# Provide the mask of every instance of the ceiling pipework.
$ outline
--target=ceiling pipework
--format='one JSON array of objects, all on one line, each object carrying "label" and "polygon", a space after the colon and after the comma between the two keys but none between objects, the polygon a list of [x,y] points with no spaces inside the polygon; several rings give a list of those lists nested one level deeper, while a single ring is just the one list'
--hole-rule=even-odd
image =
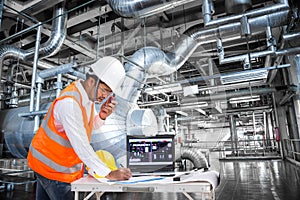
[{"label": "ceiling pipework", "polygon": [[[39,51],[39,58],[49,57],[57,53],[60,49],[63,43],[66,36],[66,23],[67,17],[64,13],[64,6],[63,8],[61,4],[54,9],[54,17],[55,19],[53,25],[53,30],[48,40],[40,46]],[[16,58],[23,61],[33,61],[34,52],[34,48],[32,48],[28,50],[24,50],[20,49],[15,46],[11,45],[2,45],[4,46],[0,46],[0,78],[2,77],[3,63],[4,60],[8,58]]]}]

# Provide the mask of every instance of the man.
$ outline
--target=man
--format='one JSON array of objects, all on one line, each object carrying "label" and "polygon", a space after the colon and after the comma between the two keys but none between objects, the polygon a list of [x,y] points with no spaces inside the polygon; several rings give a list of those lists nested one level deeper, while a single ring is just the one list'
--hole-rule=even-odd
[{"label": "man", "polygon": [[[125,72],[123,66],[116,58],[110,57],[105,57],[100,59],[92,65],[86,76],[86,80],[82,80],[76,81],[65,88],[57,99],[54,100],[49,109],[31,143],[27,159],[29,167],[34,171],[37,177],[37,190],[36,199],[41,200],[64,200],[73,199],[70,183],[82,177],[84,171],[84,167],[83,163],[94,171],[98,175],[114,180],[126,180],[131,177],[131,173],[129,169],[123,168],[111,171],[107,166],[100,161],[90,144],[92,130],[98,128],[104,124],[104,120],[113,112],[117,103],[115,99],[111,94],[119,87],[125,76]],[[111,96],[107,102],[102,105],[99,113],[94,112],[95,110],[94,103],[98,103]]]}]

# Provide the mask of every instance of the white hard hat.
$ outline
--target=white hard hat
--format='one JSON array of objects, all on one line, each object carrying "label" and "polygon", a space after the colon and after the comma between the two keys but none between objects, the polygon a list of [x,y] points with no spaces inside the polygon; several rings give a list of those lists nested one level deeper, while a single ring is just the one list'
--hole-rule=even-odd
[{"label": "white hard hat", "polygon": [[106,57],[101,58],[97,61],[91,65],[91,68],[97,77],[114,91],[120,87],[120,86],[123,81],[125,77],[125,72],[124,68],[122,64],[119,60],[115,58],[110,56],[106,56]]}]

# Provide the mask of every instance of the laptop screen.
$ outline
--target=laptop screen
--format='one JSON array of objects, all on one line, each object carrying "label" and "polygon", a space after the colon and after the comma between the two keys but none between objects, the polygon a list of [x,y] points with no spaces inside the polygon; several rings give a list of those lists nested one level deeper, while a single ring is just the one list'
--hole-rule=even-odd
[{"label": "laptop screen", "polygon": [[175,157],[174,135],[159,135],[151,137],[141,136],[127,136],[127,164],[128,168],[130,168],[132,172],[153,172],[174,171],[174,155]]}]

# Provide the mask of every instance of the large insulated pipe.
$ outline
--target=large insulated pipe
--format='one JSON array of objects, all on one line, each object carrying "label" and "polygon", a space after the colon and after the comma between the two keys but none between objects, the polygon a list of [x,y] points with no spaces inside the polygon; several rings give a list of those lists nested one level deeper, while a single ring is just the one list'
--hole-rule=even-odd
[{"label": "large insulated pipe", "polygon": [[203,153],[198,149],[194,148],[185,147],[181,148],[181,159],[187,159],[191,161],[193,164],[195,169],[196,168],[198,169],[203,168],[209,168],[209,165],[207,160]]},{"label": "large insulated pipe", "polygon": [[[66,36],[66,21],[67,17],[64,13],[64,9],[61,5],[54,10],[56,19],[54,20],[53,29],[51,35],[47,41],[40,46],[39,53],[39,58],[48,57],[53,55],[57,53],[61,47]],[[3,61],[8,58],[18,58],[19,60],[28,61],[32,61],[34,56],[34,48],[27,50],[23,50],[16,47],[12,45],[2,45],[4,46],[0,46],[0,78],[2,77],[2,73]]]},{"label": "large insulated pipe", "polygon": [[187,3],[195,1],[196,0],[133,0],[135,1],[129,0],[106,0],[107,2],[114,11],[115,12],[119,15],[123,17],[133,18],[131,17],[143,18],[157,14],[181,5],[187,4]]},{"label": "large insulated pipe", "polygon": [[[5,142],[7,147],[13,156],[19,158],[26,158],[28,149],[32,139],[34,135],[33,126],[34,128],[34,118],[30,117],[31,116],[25,117],[18,117],[19,113],[28,113],[28,106],[26,107],[22,107],[4,110],[0,110],[0,126],[4,135]],[[43,110],[48,108],[50,104],[43,104],[39,107]]]}]

